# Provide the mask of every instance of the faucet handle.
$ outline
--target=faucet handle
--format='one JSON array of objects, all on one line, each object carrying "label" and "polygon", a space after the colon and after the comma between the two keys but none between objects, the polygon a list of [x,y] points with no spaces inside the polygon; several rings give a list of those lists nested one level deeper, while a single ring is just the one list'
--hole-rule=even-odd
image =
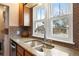
[{"label": "faucet handle", "polygon": [[52,40],[48,39],[47,42],[50,44],[52,44]]}]

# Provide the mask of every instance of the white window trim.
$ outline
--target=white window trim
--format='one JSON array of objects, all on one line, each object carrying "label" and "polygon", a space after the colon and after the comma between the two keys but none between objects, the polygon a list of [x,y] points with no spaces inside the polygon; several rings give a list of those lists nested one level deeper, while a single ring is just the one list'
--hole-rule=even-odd
[{"label": "white window trim", "polygon": [[[53,37],[47,37],[49,35],[48,33],[50,28],[49,25],[48,25],[49,23],[48,22],[51,22],[49,21],[50,18],[49,18],[50,14],[49,14],[49,10],[50,10],[47,6],[49,6],[49,4],[45,5],[44,7],[48,10],[46,10],[47,11],[45,16],[48,17],[44,20],[45,21],[46,33],[47,33],[46,35],[47,39],[51,39],[56,41],[65,42],[66,43],[74,44],[74,42],[73,42],[73,4],[71,3],[71,12],[72,12],[71,18],[70,18],[71,20],[69,20],[69,34],[68,34],[69,37],[68,40],[59,39],[59,38],[58,39]],[[37,35],[37,34],[34,34],[34,25],[33,25],[33,33],[32,36],[40,37],[43,38],[44,36],[43,35]],[[33,23],[34,23],[34,21],[35,21],[36,17],[35,16],[33,17],[34,20],[33,20]],[[33,12],[36,10],[33,10]],[[33,13],[33,16],[35,13]],[[49,28],[48,30],[47,28]],[[38,6],[37,6],[39,8]],[[47,35],[48,34],[48,35]]]}]

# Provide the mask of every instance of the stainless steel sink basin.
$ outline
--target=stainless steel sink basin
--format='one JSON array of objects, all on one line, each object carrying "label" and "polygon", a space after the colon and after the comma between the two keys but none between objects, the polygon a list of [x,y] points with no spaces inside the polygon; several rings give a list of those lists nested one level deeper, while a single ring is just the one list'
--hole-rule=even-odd
[{"label": "stainless steel sink basin", "polygon": [[40,52],[44,52],[43,47],[44,46],[42,46],[34,48]]},{"label": "stainless steel sink basin", "polygon": [[43,43],[37,40],[28,40],[30,41],[26,41],[23,43],[29,46],[32,47],[42,46],[43,44]]},{"label": "stainless steel sink basin", "polygon": [[31,47],[40,52],[44,52],[43,48],[50,49],[54,48],[54,46],[49,45],[41,41],[37,40],[28,40],[30,41],[26,41],[23,43]]},{"label": "stainless steel sink basin", "polygon": [[44,52],[45,49],[49,49],[49,50],[55,47],[50,45],[44,44],[41,46],[35,47],[35,49],[41,52]]}]

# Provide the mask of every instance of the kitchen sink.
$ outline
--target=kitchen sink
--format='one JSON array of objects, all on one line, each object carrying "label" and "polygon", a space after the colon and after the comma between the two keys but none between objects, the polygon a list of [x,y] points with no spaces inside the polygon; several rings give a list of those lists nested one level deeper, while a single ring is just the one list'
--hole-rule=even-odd
[{"label": "kitchen sink", "polygon": [[49,50],[55,47],[50,45],[49,45],[39,40],[28,40],[30,41],[26,41],[23,43],[31,47],[40,52],[44,52],[44,49],[49,49]]},{"label": "kitchen sink", "polygon": [[44,46],[39,46],[41,47],[36,47],[35,49],[40,52],[44,52],[43,47]]},{"label": "kitchen sink", "polygon": [[55,47],[50,45],[44,44],[41,46],[35,47],[35,49],[41,52],[44,52],[45,49],[48,49],[50,50]]},{"label": "kitchen sink", "polygon": [[29,46],[32,47],[42,46],[43,44],[43,43],[37,40],[28,40],[30,41],[26,41],[23,43]]}]

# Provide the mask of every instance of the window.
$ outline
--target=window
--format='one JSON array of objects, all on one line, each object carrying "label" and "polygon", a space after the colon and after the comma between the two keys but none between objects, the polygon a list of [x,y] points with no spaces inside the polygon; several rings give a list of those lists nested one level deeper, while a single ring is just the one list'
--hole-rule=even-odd
[{"label": "window", "polygon": [[[51,38],[52,40],[52,38],[58,40],[59,41],[61,41],[64,42],[62,41],[67,42],[71,43],[69,42],[73,43],[73,38],[72,40],[73,35],[73,33],[72,35],[73,29],[70,27],[74,27],[72,25],[73,21],[72,16],[72,5],[69,3],[55,3],[57,4],[54,3],[49,5],[51,6],[51,8],[51,10],[50,8],[52,15],[51,13],[50,22],[52,24],[49,24],[50,29],[51,29],[49,33],[50,34],[52,34],[47,38]],[[72,22],[72,23],[71,24],[71,22]]]},{"label": "window", "polygon": [[37,6],[33,8],[33,13],[34,11],[33,16],[34,14],[33,19],[33,36],[36,35],[34,36],[40,37],[44,37],[44,32],[47,32],[45,34],[47,39],[52,39],[53,40],[65,42],[69,43],[73,43],[73,16],[72,18],[73,14],[73,13],[72,9],[73,11],[72,7],[73,7],[71,3],[50,3],[48,4],[42,4],[41,6]]},{"label": "window", "polygon": [[33,16],[34,14],[35,18],[33,21],[33,30],[34,36],[43,37],[44,37],[44,26],[45,14],[45,9],[43,5],[39,6],[39,5],[35,7],[34,7],[33,11],[34,10]]}]

